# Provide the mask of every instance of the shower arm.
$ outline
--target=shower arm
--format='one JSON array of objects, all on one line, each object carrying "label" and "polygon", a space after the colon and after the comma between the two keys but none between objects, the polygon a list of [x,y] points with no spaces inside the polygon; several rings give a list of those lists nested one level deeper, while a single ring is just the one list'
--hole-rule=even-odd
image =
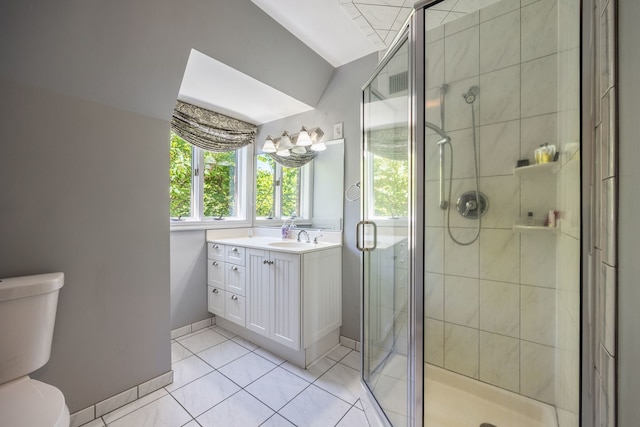
[{"label": "shower arm", "polygon": [[448,202],[445,198],[445,145],[450,142],[450,138],[442,129],[435,125],[429,122],[425,121],[425,126],[430,129],[436,132],[436,133],[443,138],[437,142],[439,149],[439,179],[440,183],[439,196],[440,200],[439,205],[441,209],[445,210],[448,206]]}]

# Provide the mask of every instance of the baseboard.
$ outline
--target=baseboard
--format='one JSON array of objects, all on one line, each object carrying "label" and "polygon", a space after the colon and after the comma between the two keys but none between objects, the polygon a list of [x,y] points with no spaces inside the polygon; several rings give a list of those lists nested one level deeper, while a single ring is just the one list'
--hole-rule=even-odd
[{"label": "baseboard", "polygon": [[90,422],[100,417],[105,414],[121,407],[145,396],[173,382],[173,370],[131,388],[74,413],[70,417],[70,427],[77,427]]},{"label": "baseboard", "polygon": [[216,324],[216,320],[215,315],[214,317],[210,317],[194,323],[175,329],[171,331],[171,338],[172,340],[207,327],[212,326]]},{"label": "baseboard", "polygon": [[360,342],[343,336],[340,336],[339,340],[340,344],[351,349],[356,351],[359,352],[361,351],[361,346]]}]

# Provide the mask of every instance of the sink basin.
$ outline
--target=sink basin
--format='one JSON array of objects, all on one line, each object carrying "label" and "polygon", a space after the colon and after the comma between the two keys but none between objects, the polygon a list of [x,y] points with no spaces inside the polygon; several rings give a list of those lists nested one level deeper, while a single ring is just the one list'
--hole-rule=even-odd
[{"label": "sink basin", "polygon": [[291,249],[298,248],[311,248],[313,244],[312,243],[308,243],[295,241],[280,241],[276,242],[271,242],[267,245],[272,246],[278,248],[287,248]]}]

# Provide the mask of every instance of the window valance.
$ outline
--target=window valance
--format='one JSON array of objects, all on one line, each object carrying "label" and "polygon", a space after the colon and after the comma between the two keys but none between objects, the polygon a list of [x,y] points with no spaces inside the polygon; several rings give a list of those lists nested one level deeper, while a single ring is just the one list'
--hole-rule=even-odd
[{"label": "window valance", "polygon": [[300,167],[310,162],[315,158],[317,153],[314,151],[308,150],[304,153],[292,153],[286,157],[281,157],[274,153],[266,154],[269,156],[275,161],[281,165],[285,167],[291,168],[295,168]]},{"label": "window valance", "polygon": [[370,151],[377,155],[381,156],[388,159],[406,161],[408,156],[408,140],[409,136],[407,126],[399,127],[371,130],[368,135]]},{"label": "window valance", "polygon": [[171,121],[171,129],[184,140],[197,147],[214,152],[224,152],[233,151],[255,142],[257,131],[257,126],[227,116],[216,112],[181,101],[177,101]]}]

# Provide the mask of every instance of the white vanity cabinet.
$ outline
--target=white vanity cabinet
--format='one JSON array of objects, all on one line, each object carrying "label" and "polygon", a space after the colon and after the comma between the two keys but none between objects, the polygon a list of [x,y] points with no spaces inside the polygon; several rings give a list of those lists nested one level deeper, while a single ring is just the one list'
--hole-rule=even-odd
[{"label": "white vanity cabinet", "polygon": [[209,243],[207,250],[208,258],[207,263],[208,311],[216,315],[227,319],[241,326],[245,326],[245,285],[246,281],[245,272],[245,249],[241,248],[213,243]]},{"label": "white vanity cabinet", "polygon": [[304,368],[339,343],[339,331],[342,321],[342,255],[340,246],[325,248],[310,246],[311,250],[290,251],[262,248],[256,244],[252,247],[223,243],[208,243],[208,307],[210,312],[216,315],[218,324]]},{"label": "white vanity cabinet", "polygon": [[298,350],[300,343],[300,255],[256,249],[247,249],[247,262],[248,272],[246,328],[288,347]]}]

